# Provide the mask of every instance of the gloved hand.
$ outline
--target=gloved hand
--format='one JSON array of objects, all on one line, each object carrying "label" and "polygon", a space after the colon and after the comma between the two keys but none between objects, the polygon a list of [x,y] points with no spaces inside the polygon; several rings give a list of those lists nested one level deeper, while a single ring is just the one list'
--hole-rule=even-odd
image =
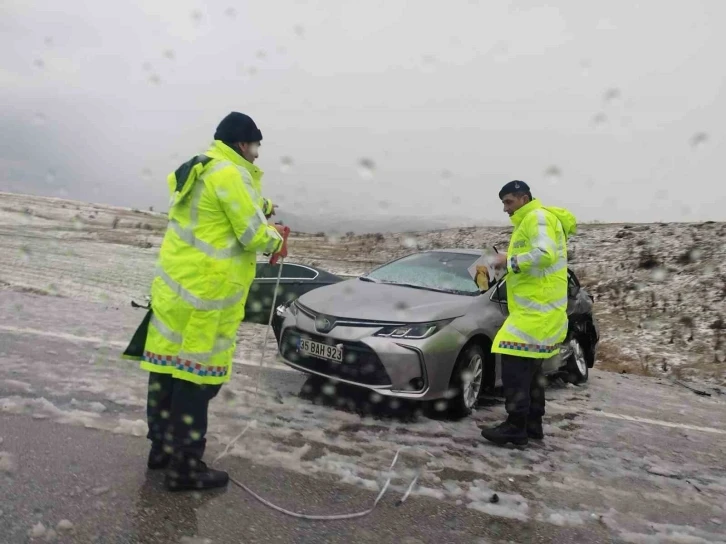
[{"label": "gloved hand", "polygon": [[277,252],[273,254],[269,262],[272,265],[276,264],[279,259],[287,257],[287,241],[290,231],[289,227],[278,224],[273,225],[281,236],[283,240],[281,248]]}]

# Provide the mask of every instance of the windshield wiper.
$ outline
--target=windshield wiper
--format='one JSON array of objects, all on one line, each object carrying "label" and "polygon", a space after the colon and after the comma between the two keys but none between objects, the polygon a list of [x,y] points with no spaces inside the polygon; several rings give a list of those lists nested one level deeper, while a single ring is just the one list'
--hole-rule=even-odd
[{"label": "windshield wiper", "polygon": [[403,286],[412,288],[417,289],[426,290],[451,294],[465,295],[476,294],[474,293],[469,293],[469,292],[452,289],[445,289],[441,288],[427,287],[419,285],[400,282],[393,282],[385,281],[381,283],[393,285]]}]

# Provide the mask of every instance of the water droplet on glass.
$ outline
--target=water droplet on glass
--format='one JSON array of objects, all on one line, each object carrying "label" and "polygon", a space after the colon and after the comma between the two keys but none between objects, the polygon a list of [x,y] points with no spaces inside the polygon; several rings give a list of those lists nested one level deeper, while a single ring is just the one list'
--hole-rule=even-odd
[{"label": "water droplet on glass", "polygon": [[203,13],[199,10],[195,10],[191,12],[191,17],[193,21],[197,25],[201,23],[203,17]]},{"label": "water droplet on glass", "polygon": [[359,160],[359,174],[361,178],[366,179],[372,179],[374,175],[375,167],[374,161],[368,158],[363,158]]},{"label": "water droplet on glass", "polygon": [[256,57],[261,60],[265,59],[267,55],[265,50],[258,50],[256,54]]},{"label": "water droplet on glass", "polygon": [[383,209],[387,209],[390,207],[390,203],[386,201],[379,201],[378,204],[379,208]]},{"label": "water droplet on glass", "polygon": [[412,249],[417,247],[417,242],[415,238],[411,237],[406,237],[403,242],[403,246],[409,249]]},{"label": "water droplet on glass", "polygon": [[157,85],[161,83],[161,79],[159,75],[157,74],[151,74],[149,77],[149,82],[155,85]]},{"label": "water droplet on glass", "polygon": [[72,221],[72,225],[75,230],[81,230],[83,227],[83,223],[80,217],[80,216],[77,215],[73,217]]},{"label": "water droplet on glass", "polygon": [[667,277],[667,269],[663,267],[655,267],[652,272],[652,276],[653,280],[657,282],[661,282],[665,280]]},{"label": "water droplet on glass", "polygon": [[292,28],[297,37],[303,38],[305,34],[305,30],[303,26],[301,25],[296,25]]},{"label": "water droplet on glass", "polygon": [[325,395],[330,396],[334,396],[336,392],[336,388],[334,384],[328,383],[327,383],[322,387],[322,391]]},{"label": "water droplet on glass", "polygon": [[580,63],[581,74],[585,77],[589,75],[591,67],[591,63],[588,59],[583,59]]},{"label": "water droplet on glass", "polygon": [[40,126],[40,125],[44,125],[46,121],[46,117],[44,113],[39,112],[34,115],[33,122],[33,124]]},{"label": "water droplet on glass", "polygon": [[606,91],[603,99],[606,104],[611,104],[618,101],[621,97],[621,91],[616,88],[611,88]]},{"label": "water droplet on glass", "polygon": [[145,71],[149,71],[153,68],[152,67],[151,63],[147,62],[145,62],[144,64],[143,62],[142,69]]},{"label": "water droplet on glass", "polygon": [[547,181],[551,184],[555,184],[559,182],[562,176],[562,172],[558,167],[553,165],[547,168],[544,173]]},{"label": "water droplet on glass", "polygon": [[434,407],[436,411],[441,412],[445,411],[446,410],[448,406],[448,402],[445,400],[440,400],[435,402]]},{"label": "water droplet on glass", "polygon": [[172,49],[168,49],[164,51],[164,57],[170,60],[174,60],[175,58],[175,53]]},{"label": "water droplet on glass", "polygon": [[69,531],[73,529],[73,523],[66,519],[63,519],[58,523],[56,528],[60,531]]},{"label": "water droplet on glass", "polygon": [[49,36],[44,38],[44,44],[48,47],[54,46],[53,45],[53,38]]},{"label": "water droplet on glass", "polygon": [[16,462],[15,457],[12,453],[6,452],[0,452],[0,473],[4,473],[10,475],[14,474],[16,470],[17,466]]},{"label": "water droplet on glass", "polygon": [[693,262],[697,262],[701,259],[703,255],[703,251],[701,249],[695,248],[689,252],[689,257],[692,263]]},{"label": "water droplet on glass", "polygon": [[34,60],[34,66],[40,69],[43,69],[45,66],[45,61],[42,59],[39,58]]},{"label": "water droplet on glass", "polygon": [[148,168],[144,168],[142,171],[142,176],[145,181],[150,181],[152,177],[152,171]]},{"label": "water droplet on glass", "polygon": [[29,532],[29,535],[33,538],[39,538],[46,534],[46,528],[40,521],[33,526]]},{"label": "water droplet on glass", "polygon": [[237,14],[237,10],[233,7],[227,7],[224,12],[225,16],[226,16],[233,19],[236,18]]},{"label": "water droplet on glass", "polygon": [[251,77],[252,76],[256,75],[258,71],[259,70],[255,67],[253,66],[248,69],[248,72]]},{"label": "water droplet on glass", "polygon": [[441,184],[445,186],[447,186],[449,183],[452,177],[452,172],[448,170],[443,170],[441,173]]},{"label": "water droplet on glass", "polygon": [[605,125],[607,121],[607,116],[603,113],[598,113],[593,117],[591,122],[592,126],[597,127],[595,128],[601,127]]},{"label": "water droplet on glass", "polygon": [[701,148],[708,142],[709,138],[708,134],[704,132],[699,132],[691,137],[690,141],[690,145],[695,149]]},{"label": "water droplet on glass", "polygon": [[288,173],[292,168],[293,164],[293,160],[291,157],[287,156],[283,156],[280,160],[281,166],[280,165],[281,172],[286,173]]},{"label": "water droplet on glass", "polygon": [[22,245],[20,249],[21,253],[21,258],[23,262],[28,263],[30,261],[31,253],[30,247],[26,245]]},{"label": "water droplet on glass", "polygon": [[46,174],[45,179],[46,183],[51,184],[55,183],[56,178],[56,174],[54,170],[50,169]]}]

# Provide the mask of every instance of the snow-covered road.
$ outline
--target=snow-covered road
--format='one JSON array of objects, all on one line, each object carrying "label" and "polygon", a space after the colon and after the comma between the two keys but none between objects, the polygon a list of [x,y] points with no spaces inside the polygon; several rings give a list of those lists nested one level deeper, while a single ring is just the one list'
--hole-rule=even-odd
[{"label": "snow-covered road", "polygon": [[[496,447],[482,442],[477,425],[493,423],[505,414],[500,402],[479,409],[472,418],[457,422],[430,419],[416,413],[415,405],[380,406],[374,415],[360,416],[355,409],[364,398],[351,391],[322,387],[274,361],[274,345],[262,376],[259,396],[255,396],[259,359],[259,343],[264,327],[244,325],[234,378],[212,404],[209,434],[211,456],[215,456],[253,419],[257,421],[229,454],[267,467],[339,481],[374,491],[385,481],[389,464],[400,446],[411,446],[395,469],[393,491],[401,494],[420,466],[425,468],[409,500],[424,496],[488,516],[528,524],[547,524],[560,531],[592,531],[625,542],[726,542],[726,399],[717,395],[703,398],[665,381],[594,371],[588,384],[582,387],[551,386],[547,392],[546,441],[523,449]],[[140,310],[77,300],[5,291],[0,294],[0,413],[25,414],[55,422],[58,434],[73,425],[137,436],[146,434],[144,417],[146,373],[118,357],[143,315]],[[495,492],[499,502],[490,502]]]}]

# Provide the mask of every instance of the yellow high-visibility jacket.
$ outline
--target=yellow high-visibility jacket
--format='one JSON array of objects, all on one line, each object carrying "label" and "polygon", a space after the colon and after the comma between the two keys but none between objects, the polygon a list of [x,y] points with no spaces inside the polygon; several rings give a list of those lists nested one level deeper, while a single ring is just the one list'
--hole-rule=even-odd
[{"label": "yellow high-visibility jacket", "polygon": [[263,172],[220,141],[215,141],[207,151],[185,163],[167,178],[171,197],[168,226],[160,251],[156,274],[151,287],[151,317],[140,367],[148,371],[171,374],[175,377],[199,384],[219,384],[229,381],[236,344],[236,333],[243,318],[246,300],[256,273],[256,253],[274,253],[281,249],[282,238],[264,216],[272,210],[272,202],[261,196],[261,179]]},{"label": "yellow high-visibility jacket", "polygon": [[545,207],[535,198],[511,216],[514,227],[507,254],[507,267],[506,284],[509,315],[493,341],[492,352],[531,358],[548,358],[559,353],[559,345],[565,339],[568,329],[567,306],[567,238],[576,231],[576,220],[573,214],[563,208]]}]

